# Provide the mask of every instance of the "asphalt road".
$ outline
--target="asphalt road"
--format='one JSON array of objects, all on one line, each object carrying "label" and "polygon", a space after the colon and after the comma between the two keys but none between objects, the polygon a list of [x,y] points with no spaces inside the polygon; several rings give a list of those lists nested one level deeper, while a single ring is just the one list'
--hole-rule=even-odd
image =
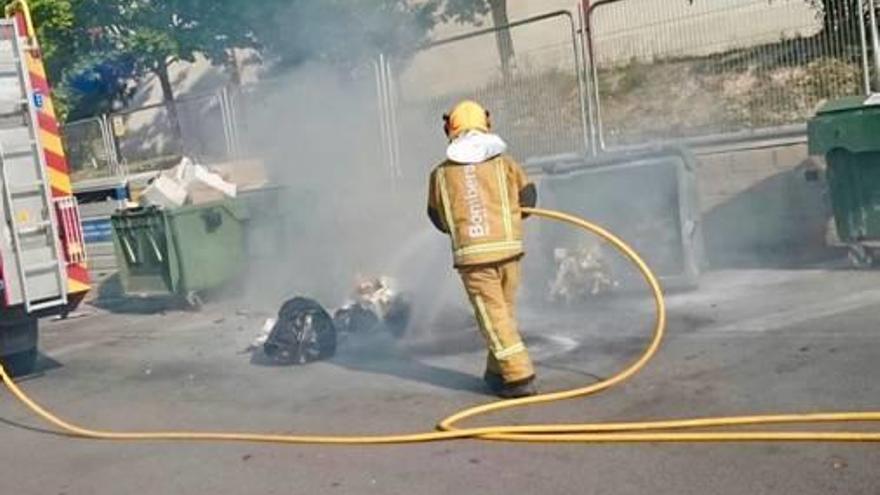
[{"label": "asphalt road", "polygon": [[[419,493],[758,494],[880,494],[880,446],[869,444],[767,444],[524,445],[467,440],[408,446],[358,447],[281,446],[238,444],[118,443],[72,439],[53,434],[5,393],[0,393],[0,494],[123,494]],[[334,360],[301,367],[267,367],[243,352],[265,318],[231,302],[212,304],[199,313],[132,305],[86,306],[73,320],[43,322],[41,371],[20,383],[34,398],[66,418],[93,427],[128,429],[217,429],[306,433],[374,433],[428,430],[443,416],[486,399],[478,377],[483,358],[473,328],[421,329],[420,338],[396,343],[381,336],[349,339]],[[494,421],[536,422],[614,420],[800,411],[880,409],[880,344],[877,309],[880,298],[880,273],[817,269],[731,271],[708,274],[698,292],[670,296],[670,335],[656,359],[630,383],[592,398],[499,415]],[[650,319],[648,300],[629,298],[604,302],[582,311],[523,310],[523,325],[539,365],[543,390],[574,386],[608,376],[638,353],[647,340]]]}]

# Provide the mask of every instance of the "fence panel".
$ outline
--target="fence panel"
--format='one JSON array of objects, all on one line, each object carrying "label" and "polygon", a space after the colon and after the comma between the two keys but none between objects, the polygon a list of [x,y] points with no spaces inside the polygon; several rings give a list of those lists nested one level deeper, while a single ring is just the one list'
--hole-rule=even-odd
[{"label": "fence panel", "polygon": [[180,98],[176,103],[181,132],[181,146],[183,153],[202,162],[210,162],[221,161],[227,158],[228,148],[224,126],[224,119],[220,92],[210,94]]},{"label": "fence panel", "polygon": [[[132,174],[163,169],[179,160],[183,153],[182,142],[179,131],[175,129],[173,114],[165,104],[159,104],[113,114],[110,118],[117,141],[121,159],[126,165],[128,172]],[[176,128],[183,130],[181,126]]]},{"label": "fence panel", "polygon": [[288,98],[283,97],[289,82],[282,78],[272,78],[243,86],[233,96],[235,133],[240,147],[246,156],[252,156],[259,155],[262,150],[272,146],[273,140],[277,138],[276,134],[265,132],[270,128],[274,128],[278,119],[284,119],[288,112],[296,112],[287,102]]},{"label": "fence panel", "polygon": [[871,67],[866,73],[866,77],[869,81],[866,86],[873,92],[880,92],[880,3],[876,0],[857,0],[861,6],[865,6],[866,1],[868,10],[867,19],[862,25],[862,29],[868,33],[863,35],[866,41],[863,51],[863,55],[867,60],[869,51],[872,56],[871,63],[865,63]]},{"label": "fence panel", "polygon": [[[465,98],[475,98],[491,110],[494,127],[510,144],[512,153],[522,159],[561,153],[582,153],[587,148],[582,69],[574,21],[569,12],[556,12],[514,23],[502,30],[502,35],[509,35],[514,48],[508,64],[502,64],[495,30],[489,29],[437,42],[425,47],[404,62],[392,62],[392,81],[395,85],[396,123],[400,130],[401,161],[404,174],[416,162],[428,168],[431,160],[443,156],[442,114],[456,101]],[[414,172],[420,175],[425,170],[419,169]]]},{"label": "fence panel", "polygon": [[97,117],[89,119],[72,122],[65,124],[62,129],[62,140],[67,156],[71,174],[71,178],[74,183],[95,179],[100,179],[113,176],[117,173],[115,162],[113,158],[112,143],[108,142],[109,136],[103,120]]},{"label": "fence panel", "polygon": [[865,43],[858,7],[868,0],[827,0],[807,3],[803,0],[697,0],[693,2],[661,0],[601,0],[589,10],[592,70],[601,130],[606,145],[611,146],[803,123],[821,102],[831,98],[864,93],[866,76]]},{"label": "fence panel", "polygon": [[227,157],[227,144],[224,138],[224,128],[220,95],[216,93],[181,97],[172,105],[165,103],[115,113],[108,117],[117,141],[120,155],[129,173],[135,173],[162,169],[177,162],[184,154],[200,161],[220,161]]}]

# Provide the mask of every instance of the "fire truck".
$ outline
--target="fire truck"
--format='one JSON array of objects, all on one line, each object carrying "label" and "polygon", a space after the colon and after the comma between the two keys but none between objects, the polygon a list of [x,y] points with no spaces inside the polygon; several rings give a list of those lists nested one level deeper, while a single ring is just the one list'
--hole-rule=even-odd
[{"label": "fire truck", "polygon": [[0,19],[0,360],[17,375],[32,372],[38,356],[38,319],[58,315],[66,317],[83,299],[89,288],[89,283],[79,210],[75,199],[45,70],[28,6],[25,0],[17,0],[8,6],[5,19]]}]

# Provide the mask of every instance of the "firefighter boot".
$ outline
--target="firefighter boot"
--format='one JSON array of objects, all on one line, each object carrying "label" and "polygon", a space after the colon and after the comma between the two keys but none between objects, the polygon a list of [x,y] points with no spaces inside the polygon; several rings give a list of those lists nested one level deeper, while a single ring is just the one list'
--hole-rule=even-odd
[{"label": "firefighter boot", "polygon": [[501,398],[506,399],[510,399],[538,395],[538,390],[534,383],[535,379],[534,375],[519,382],[509,383],[505,383],[501,375],[487,370],[484,375],[484,380],[491,392]]}]

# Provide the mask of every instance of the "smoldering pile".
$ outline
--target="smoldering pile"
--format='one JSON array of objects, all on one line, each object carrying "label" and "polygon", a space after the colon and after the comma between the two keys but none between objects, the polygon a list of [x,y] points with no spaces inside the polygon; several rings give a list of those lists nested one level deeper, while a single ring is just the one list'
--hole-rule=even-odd
[{"label": "smoldering pile", "polygon": [[360,278],[351,296],[332,316],[323,306],[314,299],[299,296],[286,301],[279,311],[277,319],[267,319],[260,334],[248,348],[251,352],[261,350],[274,364],[304,364],[330,358],[335,354],[339,342],[349,335],[387,332],[395,338],[402,338],[410,321],[411,305],[408,298],[396,289],[394,280],[388,277]]},{"label": "smoldering pile", "polygon": [[362,279],[357,285],[352,297],[345,305],[335,312],[333,320],[338,330],[344,333],[361,333],[379,330],[388,332],[396,338],[402,337],[409,322],[411,307],[408,299],[397,290],[393,279],[384,276],[379,278]]},{"label": "smoldering pile", "polygon": [[620,283],[615,277],[614,270],[600,241],[583,242],[575,248],[554,248],[554,260],[556,269],[555,276],[549,285],[547,299],[553,303],[573,304],[611,293],[619,287]]}]

